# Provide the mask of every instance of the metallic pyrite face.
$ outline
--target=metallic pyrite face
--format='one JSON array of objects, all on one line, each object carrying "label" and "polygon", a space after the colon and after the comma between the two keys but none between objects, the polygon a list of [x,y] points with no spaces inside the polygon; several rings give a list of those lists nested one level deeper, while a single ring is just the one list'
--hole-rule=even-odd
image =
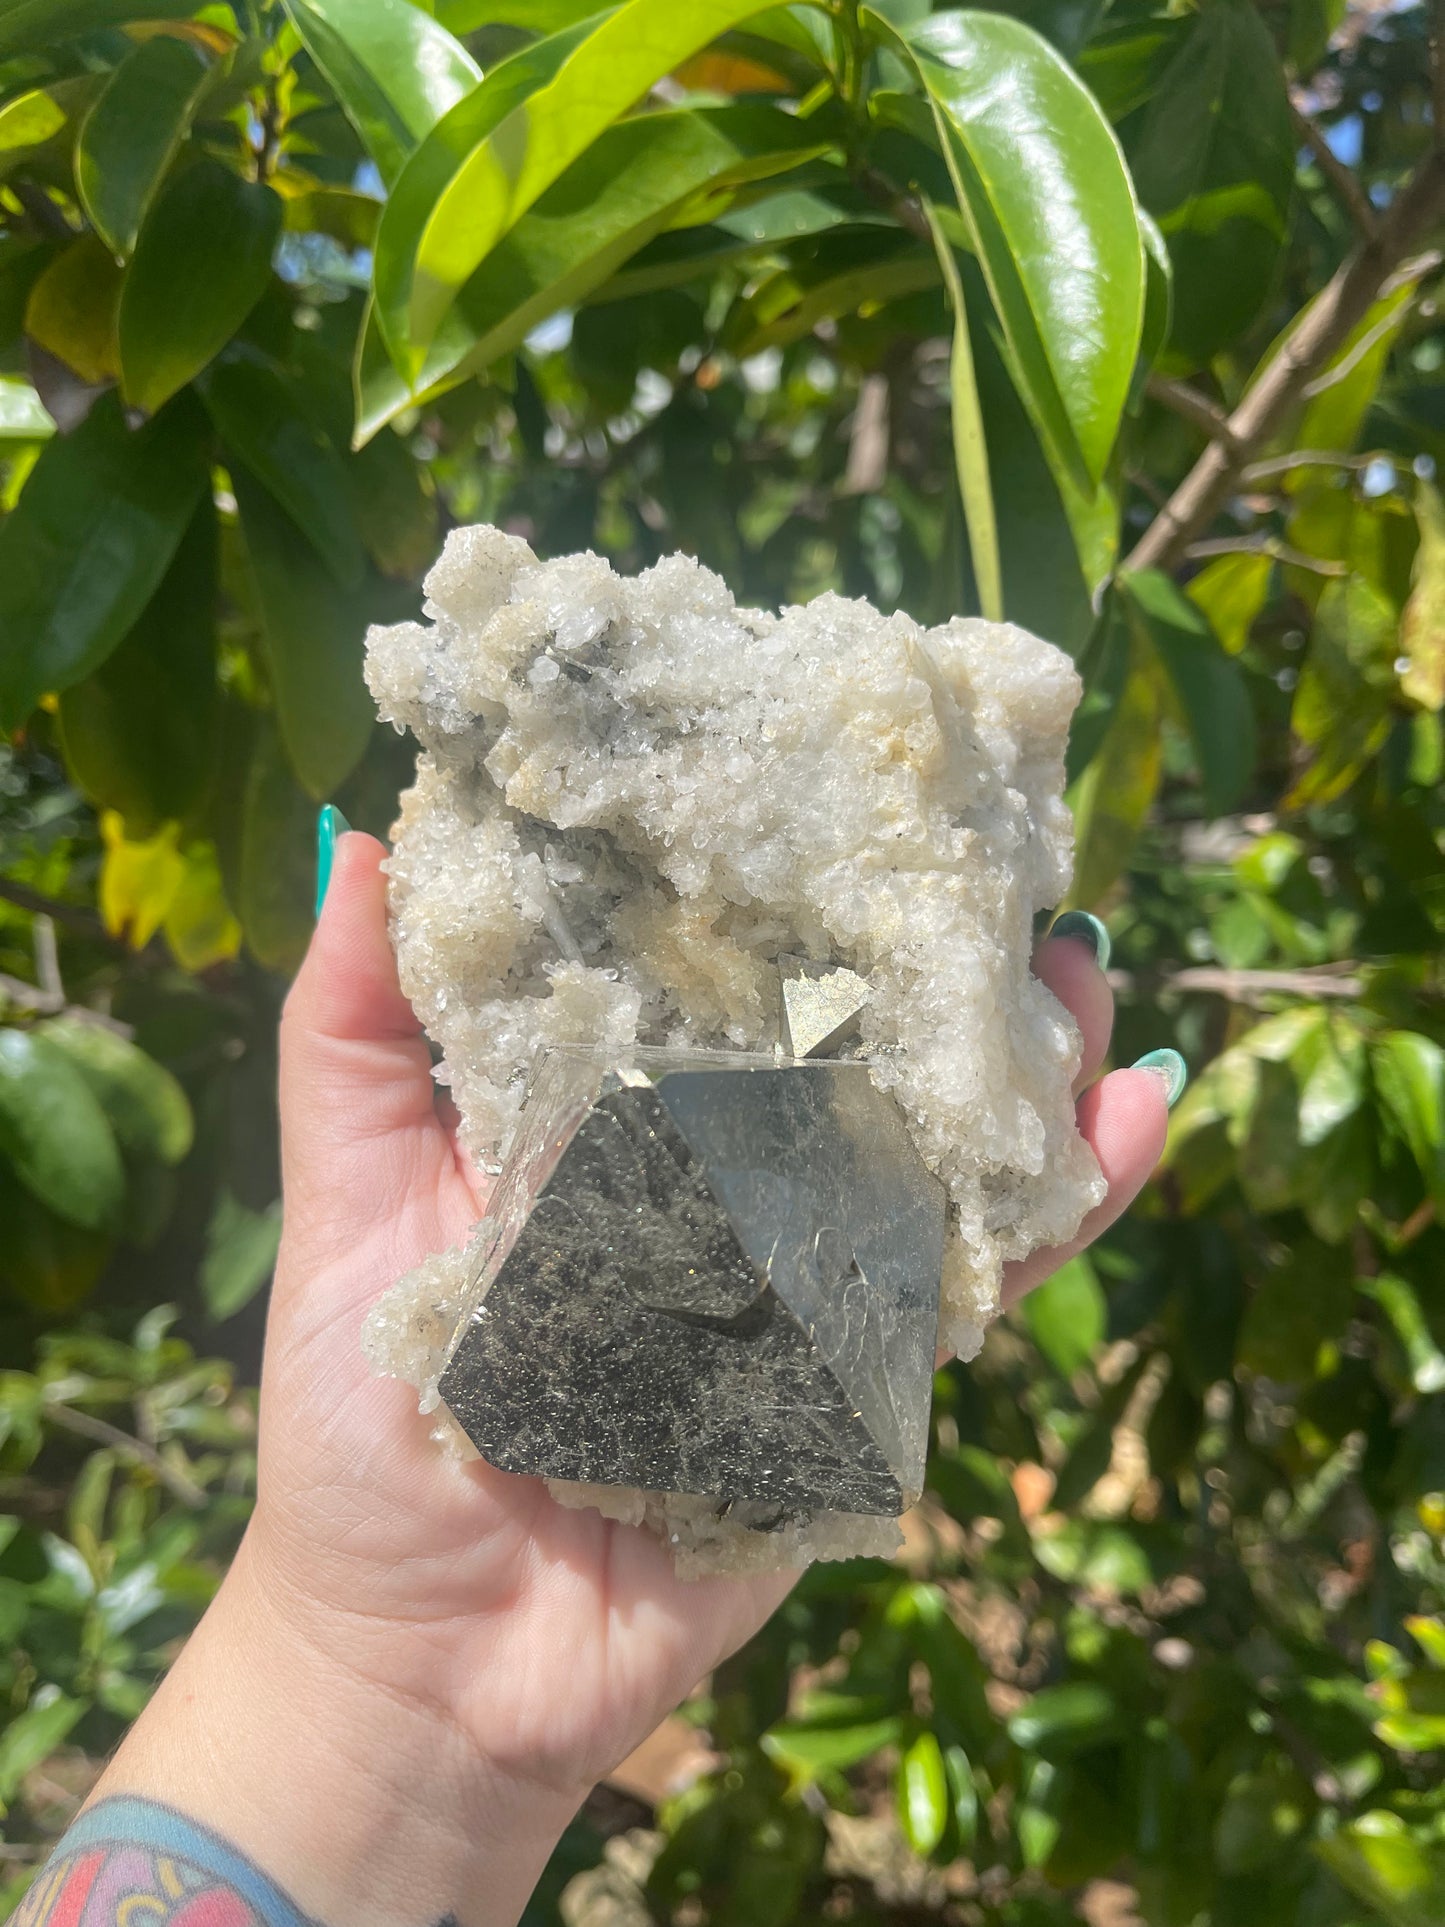
[{"label": "metallic pyrite face", "polygon": [[823,1509],[895,1515],[922,1489],[944,1229],[944,1192],[920,1160],[893,1100],[875,1089],[863,1062],[773,1063],[736,1054],[639,1050],[627,1066],[607,1067],[592,1053],[551,1052],[537,1075],[520,1136],[488,1215],[496,1226],[439,1388],[447,1405],[484,1457],[506,1471],[774,1504],[784,1513]]}]

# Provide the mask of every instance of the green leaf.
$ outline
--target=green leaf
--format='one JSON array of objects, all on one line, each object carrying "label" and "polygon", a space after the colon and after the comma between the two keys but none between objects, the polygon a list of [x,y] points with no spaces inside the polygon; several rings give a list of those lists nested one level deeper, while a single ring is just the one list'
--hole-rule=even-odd
[{"label": "green leaf", "polygon": [[813,1778],[824,1771],[841,1771],[867,1758],[898,1738],[902,1720],[900,1713],[880,1711],[876,1702],[852,1702],[839,1698],[816,1717],[802,1716],[777,1723],[763,1735],[762,1746],[770,1757],[800,1777]]},{"label": "green leaf", "polygon": [[1415,510],[1421,536],[1413,567],[1411,593],[1402,613],[1398,647],[1406,665],[1400,675],[1401,694],[1430,712],[1445,708],[1445,504],[1432,484],[1422,479],[1415,484]]},{"label": "green leaf", "polygon": [[228,465],[234,472],[237,461],[259,481],[307,538],[343,589],[356,589],[365,570],[365,550],[356,517],[356,505],[342,458],[323,431],[308,417],[303,389],[250,351],[222,358],[200,384],[203,401],[222,439]]},{"label": "green leaf", "polygon": [[0,1244],[0,1280],[24,1304],[50,1318],[73,1309],[91,1294],[114,1249],[110,1233],[87,1229],[59,1217],[19,1182],[4,1160],[0,1158],[0,1207],[6,1236]]},{"label": "green leaf", "polygon": [[1145,284],[1144,252],[1133,192],[1115,137],[1096,102],[1055,50],[1029,27],[1000,13],[956,12],[935,15],[900,37],[875,14],[866,15],[887,41],[910,55],[932,101],[960,205],[1028,402],[1058,456],[1086,488],[1100,481],[1128,398],[1142,327]]},{"label": "green leaf", "polygon": [[43,1689],[24,1710],[8,1722],[0,1738],[0,1809],[13,1800],[26,1776],[59,1746],[87,1709],[87,1701],[72,1698],[51,1689]]},{"label": "green leaf", "polygon": [[187,132],[209,69],[198,51],[184,40],[163,34],[139,43],[117,68],[85,120],[77,142],[74,161],[76,188],[94,228],[115,255],[130,255],[149,204]]},{"label": "green leaf", "polygon": [[1253,708],[1239,667],[1224,653],[1200,609],[1162,571],[1148,570],[1126,575],[1121,586],[1131,606],[1147,627],[1149,640],[1167,676],[1195,752],[1207,815],[1221,815],[1236,807],[1254,773],[1257,737]]},{"label": "green leaf", "polygon": [[211,777],[216,715],[216,517],[210,499],[204,496],[163,578],[129,633],[95,671],[61,695],[59,712],[61,735],[68,770],[94,803],[120,811],[132,836],[152,835],[164,821],[184,818],[195,806]]},{"label": "green leaf", "polygon": [[971,344],[963,284],[951,244],[941,227],[935,208],[924,203],[954,319],[950,366],[950,414],[954,464],[961,496],[980,611],[987,620],[1003,621],[1004,611],[998,531],[989,470],[989,458]]},{"label": "green leaf", "polygon": [[1199,11],[1166,69],[1131,142],[1130,157],[1138,194],[1168,241],[1174,268],[1173,351],[1191,364],[1200,364],[1241,335],[1256,317],[1270,289],[1286,235],[1294,177],[1295,142],[1284,78],[1269,33],[1249,0],[1221,0]]},{"label": "green leaf", "polygon": [[1008,1722],[1009,1738],[1023,1750],[1056,1757],[1112,1739],[1120,1730],[1121,1710],[1107,1687],[1096,1681],[1079,1679],[1048,1687],[1033,1696]]},{"label": "green leaf", "polygon": [[1331,580],[1320,598],[1309,651],[1294,697],[1290,719],[1293,733],[1312,754],[1310,764],[1284,801],[1287,809],[1330,801],[1351,786],[1387,736],[1391,697],[1397,685],[1394,664],[1398,647],[1396,615],[1393,606],[1361,576]]},{"label": "green leaf", "polygon": [[280,1239],[281,1221],[279,1202],[265,1211],[254,1211],[241,1204],[228,1192],[221,1192],[211,1219],[198,1280],[202,1298],[213,1320],[224,1321],[242,1309],[266,1283],[273,1272]]},{"label": "green leaf", "polygon": [[1230,655],[1238,655],[1247,644],[1251,630],[1268,597],[1273,561],[1266,552],[1226,554],[1207,564],[1186,586],[1186,593],[1204,615],[1215,636]]},{"label": "green leaf", "polygon": [[1314,1375],[1321,1345],[1341,1339],[1354,1309],[1353,1268],[1347,1251],[1315,1244],[1310,1238],[1296,1238],[1285,1256],[1264,1274],[1248,1302],[1238,1341],[1237,1358],[1248,1369],[1284,1383],[1301,1384]]},{"label": "green leaf", "polygon": [[47,439],[55,433],[55,425],[33,387],[27,382],[0,378],[0,440],[36,441]]},{"label": "green leaf", "polygon": [[192,1146],[194,1127],[190,1105],[178,1080],[162,1065],[129,1040],[100,1025],[73,1018],[59,1018],[42,1026],[36,1034],[60,1050],[79,1072],[101,1105],[119,1144],[126,1153],[172,1165],[179,1163]]},{"label": "green leaf", "polygon": [[247,473],[239,471],[233,476],[248,561],[257,601],[280,733],[292,766],[307,791],[319,801],[331,796],[359,761],[375,721],[375,711],[362,674],[365,621],[357,599],[341,596],[297,525]]},{"label": "green leaf", "polygon": [[0,1028],[0,1150],[27,1188],[61,1217],[87,1228],[102,1229],[114,1221],[124,1197],[125,1179],[117,1142],[104,1112],[86,1080],[57,1045],[35,1033]]},{"label": "green leaf", "polygon": [[12,0],[0,16],[0,60],[29,49],[44,52],[53,50],[65,38],[134,21],[182,18],[195,12],[194,0]]},{"label": "green leaf", "polygon": [[1313,1845],[1313,1849],[1348,1890],[1375,1910],[1392,1927],[1435,1927],[1445,1911],[1445,1868],[1429,1843],[1413,1834],[1402,1816],[1385,1810],[1369,1811]]},{"label": "green leaf", "polygon": [[1380,1104],[1419,1167],[1428,1193],[1439,1209],[1445,1209],[1445,1050],[1434,1040],[1414,1032],[1397,1030],[1388,1033],[1371,1048],[1370,1063]]},{"label": "green leaf", "polygon": [[286,0],[287,10],[311,56],[327,80],[388,186],[394,183],[409,155],[445,114],[480,83],[482,71],[458,40],[423,8],[409,0]]},{"label": "green leaf", "polygon": [[1019,1311],[1032,1339],[1060,1375],[1067,1379],[1091,1363],[1104,1339],[1107,1320],[1106,1300],[1089,1258],[1080,1255],[1070,1260],[1023,1300]]},{"label": "green leaf", "polygon": [[103,662],[131,627],[157,588],[207,481],[204,451],[193,412],[178,405],[134,433],[126,429],[115,395],[106,395],[74,433],[53,439],[43,451],[13,511],[0,526],[0,727],[13,728],[22,723],[43,693],[67,689]]},{"label": "green leaf", "polygon": [[897,1779],[897,1806],[903,1833],[913,1851],[924,1857],[930,1856],[940,1844],[947,1828],[951,1803],[943,1753],[936,1735],[925,1728],[906,1749],[899,1764]]},{"label": "green leaf", "polygon": [[[54,178],[56,185],[64,184],[69,174],[69,156],[77,122],[91,102],[100,83],[98,76],[84,75],[55,81],[47,86],[20,93],[0,106],[0,181],[23,164],[27,171]],[[8,18],[0,15],[0,42],[4,39]]]},{"label": "green leaf", "polygon": [[69,368],[87,385],[105,384],[119,373],[116,321],[122,283],[120,270],[100,238],[86,234],[61,251],[34,283],[25,309],[25,330],[30,339]]},{"label": "green leaf", "polygon": [[[1378,391],[1392,351],[1418,295],[1423,266],[1402,272],[1398,283],[1369,307],[1322,371],[1308,384],[1309,401],[1286,446],[1303,449],[1347,452],[1352,449]],[[1253,382],[1314,307],[1310,303],[1299,313],[1265,354]],[[1288,476],[1287,486],[1297,491],[1309,485],[1310,469],[1301,467]]]},{"label": "green leaf", "polygon": [[[518,346],[535,326],[560,309],[575,306],[614,277],[617,267],[685,212],[700,212],[711,194],[800,165],[820,152],[818,137],[795,118],[760,104],[648,114],[610,128],[494,249],[483,269],[467,284],[429,351],[418,382],[427,394],[478,372]],[[386,356],[378,324],[372,319],[363,334],[357,368],[357,441],[365,441],[414,399]],[[387,272],[379,251],[378,275]]]},{"label": "green leaf", "polygon": [[274,726],[258,728],[247,772],[242,812],[238,909],[249,949],[264,966],[286,974],[295,969],[304,953],[312,931],[315,888],[315,802],[297,785]]},{"label": "green leaf", "polygon": [[272,254],[282,226],[282,202],[269,186],[244,180],[218,161],[202,158],[175,175],[160,192],[142,226],[120,300],[119,327],[122,388],[128,404],[152,413],[211,362],[257,304],[270,279]]},{"label": "green leaf", "polygon": [[1075,881],[1070,900],[1083,908],[1098,902],[1127,864],[1158,789],[1162,767],[1160,731],[1164,694],[1157,660],[1137,625],[1131,623],[1128,668],[1122,693],[1100,747],[1080,781],[1075,805],[1076,839]]},{"label": "green leaf", "polygon": [[[1361,1281],[1361,1289],[1381,1306],[1403,1347],[1412,1386],[1421,1395],[1430,1396],[1445,1390],[1445,1356],[1435,1338],[1417,1292],[1408,1280],[1396,1273],[1382,1272],[1372,1280]],[[1433,1653],[1438,1664],[1445,1654]]]},{"label": "green leaf", "polygon": [[814,245],[798,250],[794,260],[766,275],[736,304],[723,328],[722,345],[742,359],[773,346],[785,346],[808,335],[820,320],[842,318],[937,284],[940,268],[935,255],[896,230],[863,225],[824,233]]},{"label": "green leaf", "polygon": [[[687,57],[758,8],[749,0],[694,0],[685,8],[670,0],[630,0],[585,30],[569,29],[506,61],[437,127],[407,166],[384,215],[378,243],[377,298],[382,333],[400,369],[415,377],[433,337],[460,290],[495,246],[574,160],[657,81]],[[393,270],[383,286],[383,245]]]}]

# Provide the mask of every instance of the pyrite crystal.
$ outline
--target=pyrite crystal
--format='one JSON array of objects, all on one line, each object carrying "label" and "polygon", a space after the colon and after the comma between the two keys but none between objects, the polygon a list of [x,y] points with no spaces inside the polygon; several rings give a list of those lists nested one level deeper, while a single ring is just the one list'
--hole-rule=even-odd
[{"label": "pyrite crystal", "polygon": [[875,1090],[864,1063],[751,1064],[735,1055],[639,1052],[637,1066],[602,1073],[584,1057],[552,1056],[530,1096],[521,1142],[498,1186],[496,1233],[481,1255],[478,1304],[465,1318],[440,1382],[441,1397],[484,1458],[507,1471],[758,1503],[784,1518],[822,1509],[895,1517],[921,1490],[944,1227],[943,1189],[922,1163],[893,1101]]},{"label": "pyrite crystal", "polygon": [[[1003,1264],[1069,1238],[1104,1186],[1074,1121],[1077,1028],[1029,968],[1036,918],[1068,893],[1072,826],[1062,801],[1063,755],[1079,678],[1063,654],[1012,626],[961,618],[930,628],[829,594],[777,614],[737,607],[723,582],[686,556],[671,556],[631,579],[590,553],[541,562],[519,537],[482,527],[454,531],[428,581],[425,620],[371,631],[366,672],[381,713],[422,745],[388,859],[391,922],[402,986],[436,1046],[461,1118],[461,1142],[482,1171],[510,1173],[538,1113],[531,1085],[539,1054],[586,1047],[604,1067],[629,1072],[654,1046],[758,1061],[804,1088],[873,1089],[945,1195],[938,1342],[971,1357],[996,1309]],[[728,1312],[660,1298],[664,1215],[646,1203],[648,1267],[596,1271],[563,1254],[562,1194],[600,1167],[586,1127],[533,1231],[507,1216],[504,1178],[469,1249],[431,1257],[372,1313],[365,1342],[375,1365],[417,1384],[442,1433],[460,1446],[437,1382],[477,1292],[488,1321],[539,1319],[542,1287],[566,1273],[577,1316],[562,1397],[526,1344],[492,1360],[486,1411],[461,1388],[472,1323],[447,1384],[489,1456],[528,1436],[572,1470],[550,1482],[557,1498],[649,1524],[671,1544],[683,1571],[888,1549],[897,1537],[883,1510],[917,1483],[883,1421],[888,1403],[826,1317],[798,1366],[860,1415],[826,1444],[801,1445],[815,1414],[803,1407],[784,1417],[711,1378]],[[720,1123],[681,1116],[668,1076],[606,1096],[609,1141],[650,1107],[659,1142],[683,1142],[705,1189],[689,1193],[730,1260],[702,1268],[725,1307],[758,1277],[769,1214],[786,1206],[779,1141],[748,1138],[772,1112],[755,1094],[721,1156]],[[776,1264],[735,1316],[798,1323],[803,1291],[869,1307],[865,1331],[888,1303],[921,1345],[883,1252],[854,1227],[787,1278]],[[660,1346],[653,1431],[622,1425],[615,1378],[590,1357],[584,1333],[627,1308],[617,1356],[645,1326]],[[821,1214],[823,1153],[785,1178]],[[744,1435],[762,1422],[792,1441],[787,1464]],[[769,1497],[724,1497],[722,1438],[733,1483]],[[726,1188],[736,1171],[751,1173],[747,1209]],[[863,1208],[865,1159],[850,1182],[849,1209]],[[884,1381],[901,1415],[905,1380],[890,1369]]]}]

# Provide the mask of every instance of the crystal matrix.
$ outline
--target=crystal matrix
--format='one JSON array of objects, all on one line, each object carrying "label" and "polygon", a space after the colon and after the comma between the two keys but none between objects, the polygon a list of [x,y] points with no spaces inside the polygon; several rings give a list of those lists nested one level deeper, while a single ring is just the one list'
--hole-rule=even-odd
[{"label": "crystal matrix", "polygon": [[[468,1147],[482,1168],[498,1169],[515,1133],[528,1073],[542,1047],[579,1043],[622,1057],[636,1044],[768,1052],[784,1041],[780,976],[798,959],[848,968],[867,984],[855,1042],[949,1199],[940,1341],[971,1356],[996,1305],[1002,1263],[1070,1235],[1103,1188],[1092,1156],[1075,1131],[1070,1085],[1079,1060],[1075,1025],[1028,970],[1034,916],[1066,893],[1071,829],[1061,798],[1063,748],[1079,682],[1066,657],[1016,628],[960,618],[933,630],[829,594],[778,615],[737,608],[719,578],[678,555],[629,580],[589,553],[542,564],[519,538],[475,527],[455,532],[428,580],[428,621],[372,631],[367,674],[383,715],[414,730],[424,749],[390,858],[392,922],[403,986],[442,1054]],[[372,1351],[415,1377],[433,1377],[461,1302],[456,1260],[428,1265],[407,1317],[398,1303],[373,1334]],[[608,1509],[679,1520],[690,1507],[613,1500]]]}]

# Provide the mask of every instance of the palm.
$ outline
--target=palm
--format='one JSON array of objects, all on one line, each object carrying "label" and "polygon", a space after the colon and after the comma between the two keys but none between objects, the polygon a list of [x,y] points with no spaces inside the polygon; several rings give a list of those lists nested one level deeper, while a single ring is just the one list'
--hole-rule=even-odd
[{"label": "palm", "polygon": [[[342,840],[323,921],[293,993],[283,1033],[282,1101],[287,1227],[277,1279],[263,1388],[263,1449],[257,1526],[293,1591],[324,1620],[350,1615],[366,1635],[356,1643],[380,1684],[436,1706],[494,1760],[530,1779],[565,1785],[613,1766],[710,1666],[752,1632],[785,1593],[787,1577],[679,1582],[667,1551],[643,1531],[556,1505],[541,1483],[442,1455],[428,1438],[409,1387],[371,1377],[359,1348],[361,1320],[379,1293],[423,1258],[463,1239],[479,1215],[477,1195],[436,1110],[428,1057],[399,988],[385,931],[379,845],[353,835]],[[1129,1085],[1110,1109],[1089,1093],[1080,1114],[1119,1193],[1096,1217],[1120,1209],[1156,1159],[1164,1110],[1155,1079],[1121,1072],[1095,1089]],[[1083,948],[1064,941],[1037,967],[1080,1018],[1088,1075],[1108,1048],[1108,991]]]}]

